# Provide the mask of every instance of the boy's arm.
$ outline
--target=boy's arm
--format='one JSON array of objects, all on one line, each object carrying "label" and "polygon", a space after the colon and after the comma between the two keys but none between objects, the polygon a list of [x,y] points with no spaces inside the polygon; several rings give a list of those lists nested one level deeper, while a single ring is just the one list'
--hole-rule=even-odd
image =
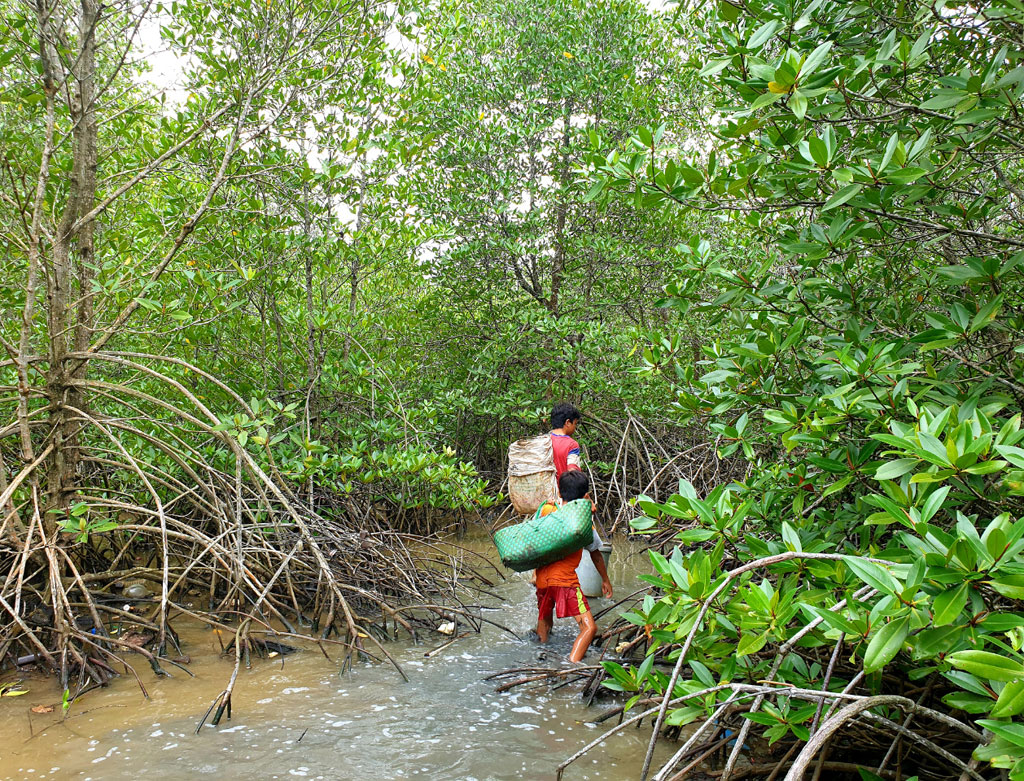
[{"label": "boy's arm", "polygon": [[613,594],[612,586],[608,574],[603,554],[598,550],[589,552],[595,567],[602,579],[602,593],[605,598],[612,598]]},{"label": "boy's arm", "polygon": [[570,440],[571,446],[566,458],[568,469],[582,469],[581,454],[581,449],[579,444],[575,439]]}]

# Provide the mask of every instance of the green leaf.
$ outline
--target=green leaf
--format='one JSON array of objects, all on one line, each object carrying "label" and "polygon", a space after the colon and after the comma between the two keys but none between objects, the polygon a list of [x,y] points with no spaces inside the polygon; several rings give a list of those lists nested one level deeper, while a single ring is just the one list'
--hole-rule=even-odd
[{"label": "green leaf", "polygon": [[1017,680],[1006,684],[991,711],[991,715],[995,718],[1009,718],[1024,712],[1024,681]]},{"label": "green leaf", "polygon": [[885,480],[893,480],[913,470],[920,460],[913,458],[907,458],[905,459],[900,459],[884,464],[877,469],[875,474],[875,478],[880,481]]},{"label": "green leaf", "polygon": [[728,66],[731,62],[731,58],[725,58],[723,59],[713,60],[706,64],[701,70],[699,74],[702,77],[707,77],[715,75]]},{"label": "green leaf", "polygon": [[981,622],[987,632],[1006,632],[1017,627],[1024,627],[1024,615],[1006,612],[990,613],[985,616]]},{"label": "green leaf", "polygon": [[996,735],[1003,738],[1018,747],[1024,748],[1024,725],[1012,723],[1008,723],[987,719],[978,720],[977,724],[988,729]]},{"label": "green leaf", "polygon": [[899,141],[898,133],[894,132],[890,137],[881,161],[878,166],[876,173],[881,174],[889,164],[898,145]]},{"label": "green leaf", "polygon": [[990,324],[996,317],[1001,309],[1004,295],[1000,294],[990,301],[977,312],[971,322],[968,332],[972,334]]},{"label": "green leaf", "polygon": [[[696,528],[682,531],[677,535],[678,539],[687,543],[695,543],[704,542],[715,537],[717,533],[713,530]],[[630,523],[633,528],[637,528],[632,522]]]},{"label": "green leaf", "polygon": [[784,62],[776,68],[773,81],[783,88],[788,88],[782,91],[787,93],[791,91],[789,88],[795,85],[797,74],[787,63]]},{"label": "green leaf", "polygon": [[738,644],[735,654],[739,657],[755,653],[763,648],[768,639],[768,631],[756,635],[752,633],[744,634]]},{"label": "green leaf", "polygon": [[746,44],[746,48],[752,50],[758,49],[775,33],[779,26],[779,21],[772,20],[762,25],[751,35]]},{"label": "green leaf", "polygon": [[843,556],[843,560],[850,570],[864,582],[884,594],[896,595],[900,587],[899,583],[893,575],[886,569],[875,563],[851,556]]},{"label": "green leaf", "polygon": [[921,519],[924,523],[930,521],[942,506],[951,488],[950,486],[942,486],[931,493],[926,500],[921,510]]},{"label": "green leaf", "polygon": [[988,582],[991,587],[998,593],[1003,596],[1013,599],[1024,600],[1024,575],[1003,575]]},{"label": "green leaf", "polygon": [[965,473],[976,475],[988,475],[1002,470],[1007,465],[1007,461],[997,460],[984,461],[969,467],[963,468]]},{"label": "green leaf", "polygon": [[946,659],[956,668],[993,681],[1011,681],[1024,677],[1024,666],[1015,660],[990,652],[978,650],[966,650],[950,654]]},{"label": "green leaf", "polygon": [[862,631],[855,624],[840,613],[839,612],[806,606],[806,610],[812,615],[820,619],[831,628],[841,631],[849,635],[859,635]]},{"label": "green leaf", "polygon": [[[826,145],[822,140],[815,136],[808,137],[808,149],[814,162],[820,167],[824,168],[828,165],[829,159],[829,154]],[[788,345],[784,344],[783,349],[792,345],[792,342]],[[787,337],[787,342],[792,337]]]},{"label": "green leaf", "polygon": [[933,657],[941,653],[952,651],[959,642],[962,636],[962,631],[960,627],[948,626],[947,627],[927,629],[915,634],[911,640],[915,658],[924,658]]},{"label": "green leaf", "polygon": [[854,479],[854,475],[851,474],[830,485],[822,494],[823,497],[827,497],[844,489]]},{"label": "green leaf", "polygon": [[942,110],[957,105],[965,97],[965,93],[961,91],[941,90],[939,94],[923,102],[919,107],[927,110]]},{"label": "green leaf", "polygon": [[864,660],[864,671],[869,674],[882,668],[896,656],[909,632],[910,615],[889,622],[873,635],[866,650]]},{"label": "green leaf", "polygon": [[949,456],[945,445],[934,436],[924,431],[919,431],[918,436],[919,442],[925,453],[932,457],[928,459],[940,466],[950,466]]},{"label": "green leaf", "polygon": [[1001,445],[997,444],[994,449],[1002,456],[1015,466],[1020,468],[1024,468],[1024,449],[1015,446]]},{"label": "green leaf", "polygon": [[766,726],[772,726],[780,723],[780,719],[777,717],[771,714],[763,712],[748,712],[742,714],[742,717],[752,722]]},{"label": "green leaf", "polygon": [[727,0],[718,3],[718,11],[722,19],[733,24],[740,18],[741,14],[740,8]]},{"label": "green leaf", "polygon": [[592,185],[585,195],[583,199],[584,202],[591,202],[601,194],[605,186],[605,180],[599,180]]},{"label": "green leaf", "polygon": [[803,80],[812,74],[826,59],[833,45],[832,41],[826,41],[815,48],[806,58],[800,68],[800,75]]},{"label": "green leaf", "polygon": [[894,184],[910,184],[928,173],[926,169],[918,167],[907,167],[891,171],[885,174],[885,179]]},{"label": "green leaf", "polygon": [[953,708],[959,709],[974,714],[988,714],[993,704],[993,699],[989,696],[985,696],[963,692],[953,692],[942,697],[943,702]]},{"label": "green leaf", "polygon": [[676,710],[671,710],[665,720],[666,724],[674,726],[682,726],[691,723],[699,717],[704,715],[704,709],[693,706],[689,706]]},{"label": "green leaf", "polygon": [[[700,662],[694,660],[688,662],[694,674],[694,678],[708,687],[713,687],[716,683],[716,679],[707,666]],[[647,657],[652,659],[655,657]]]},{"label": "green leaf", "polygon": [[629,524],[631,528],[637,531],[646,531],[656,526],[658,522],[655,518],[643,517],[642,517],[631,520]]},{"label": "green leaf", "polygon": [[1018,66],[1002,76],[995,84],[995,89],[1001,89],[1024,82],[1024,67]]},{"label": "green leaf", "polygon": [[808,102],[806,97],[799,92],[794,92],[791,96],[788,103],[789,107],[797,119],[803,120],[806,114]]},{"label": "green leaf", "polygon": [[955,589],[942,592],[935,599],[933,605],[933,622],[935,626],[943,626],[951,623],[958,618],[965,606],[968,598],[969,584],[965,582],[961,584]]},{"label": "green leaf", "polygon": [[925,130],[925,131],[913,144],[908,154],[907,158],[908,162],[913,160],[921,154],[930,144],[932,136],[932,131],[930,127]]},{"label": "green leaf", "polygon": [[823,206],[822,211],[827,211],[837,207],[846,203],[854,197],[863,189],[863,184],[850,184],[834,193]]},{"label": "green leaf", "polygon": [[798,532],[789,523],[784,521],[782,527],[782,537],[789,549],[795,551],[801,551],[802,549]]},{"label": "green leaf", "polygon": [[784,93],[778,93],[770,91],[757,97],[752,103],[749,110],[755,110],[776,102],[782,98]]}]

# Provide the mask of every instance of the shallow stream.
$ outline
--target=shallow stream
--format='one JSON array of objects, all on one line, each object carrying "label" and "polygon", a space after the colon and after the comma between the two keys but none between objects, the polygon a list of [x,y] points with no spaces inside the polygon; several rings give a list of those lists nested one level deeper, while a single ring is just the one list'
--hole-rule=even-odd
[{"label": "shallow stream", "polygon": [[[404,683],[390,664],[362,664],[343,675],[315,649],[267,660],[254,658],[251,669],[241,668],[233,700],[233,718],[194,734],[200,718],[229,679],[234,659],[220,654],[220,642],[211,630],[197,628],[182,633],[195,679],[175,669],[173,679],[155,678],[140,656],[137,667],[151,699],[145,700],[131,677],[118,678],[108,689],[86,694],[61,721],[61,693],[52,680],[32,677],[25,682],[29,695],[0,699],[0,778],[151,779],[216,778],[407,779],[551,779],[558,764],[610,726],[585,723],[609,704],[607,700],[588,708],[580,700],[578,684],[559,689],[522,687],[500,695],[484,676],[514,667],[557,666],[568,652],[576,632],[572,619],[559,619],[550,644],[544,648],[486,625],[482,634],[468,636],[428,659],[423,654],[445,641],[437,635],[421,646],[398,642],[389,648],[411,680]],[[628,728],[568,769],[565,779],[623,779],[637,776],[650,731]],[[500,600],[485,615],[525,637],[537,620],[532,587],[526,581],[514,575],[494,589]],[[609,572],[618,598],[633,592],[647,560],[617,541]],[[608,603],[603,599],[590,600],[595,613]],[[32,708],[53,707],[52,713],[33,713]],[[663,746],[655,758],[665,758],[671,747]]]}]

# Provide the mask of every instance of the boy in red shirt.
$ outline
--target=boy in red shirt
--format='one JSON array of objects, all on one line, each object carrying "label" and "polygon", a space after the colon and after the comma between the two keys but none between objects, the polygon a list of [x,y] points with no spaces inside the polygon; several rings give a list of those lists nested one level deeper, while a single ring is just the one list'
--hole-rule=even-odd
[{"label": "boy in red shirt", "polygon": [[[581,662],[596,633],[596,625],[585,596],[580,588],[576,569],[581,561],[583,550],[578,550],[560,560],[536,569],[536,583],[538,607],[537,635],[541,643],[546,643],[553,624],[552,611],[560,618],[574,616],[579,626],[579,632],[568,659],[573,662]],[[559,492],[563,503],[588,497],[589,478],[577,468],[565,471],[558,480]],[[613,593],[603,556],[599,549],[601,541],[595,530],[592,542],[586,547],[602,580],[602,594],[607,598],[611,598]],[[550,502],[541,507],[541,516],[546,515],[558,508]]]},{"label": "boy in red shirt", "polygon": [[551,413],[551,420],[552,430],[550,434],[552,441],[553,455],[557,481],[562,474],[571,469],[580,469],[580,445],[572,436],[575,432],[581,419],[581,413],[575,406],[566,402],[562,402],[555,405]]}]

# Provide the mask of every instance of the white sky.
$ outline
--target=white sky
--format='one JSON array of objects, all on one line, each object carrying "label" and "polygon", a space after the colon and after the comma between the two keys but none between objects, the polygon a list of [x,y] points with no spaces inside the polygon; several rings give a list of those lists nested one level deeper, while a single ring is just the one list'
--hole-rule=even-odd
[{"label": "white sky", "polygon": [[[142,78],[157,94],[164,93],[167,103],[172,109],[188,100],[184,74],[188,63],[176,52],[171,50],[160,38],[160,27],[171,19],[169,15],[152,13],[145,18],[140,26],[137,44],[142,58],[151,69]],[[418,56],[420,47],[411,39],[400,33],[393,24],[385,35],[385,43],[402,58],[407,60]],[[340,224],[349,231],[355,225],[355,206],[338,200],[332,208]],[[311,123],[307,130],[307,139],[310,143],[307,159],[311,167],[322,170],[328,157],[318,149],[312,137],[315,133]],[[530,194],[524,189],[521,201],[510,205],[511,210],[522,213],[528,211],[532,205]],[[340,162],[351,165],[347,176],[357,180],[362,172],[362,161],[350,158]],[[666,10],[669,0],[641,0],[647,8],[654,12]],[[364,153],[363,160],[370,164],[382,154],[381,150],[371,148]],[[592,118],[581,115],[572,117],[571,124],[575,127],[586,127]],[[384,81],[391,87],[399,86],[402,81],[401,75],[389,74]],[[544,177],[540,184],[544,190],[555,186],[550,177]],[[397,5],[389,3],[386,10],[392,14],[397,13]],[[561,131],[561,121],[557,119],[553,131]],[[297,151],[301,151],[299,143],[287,143]]]}]

